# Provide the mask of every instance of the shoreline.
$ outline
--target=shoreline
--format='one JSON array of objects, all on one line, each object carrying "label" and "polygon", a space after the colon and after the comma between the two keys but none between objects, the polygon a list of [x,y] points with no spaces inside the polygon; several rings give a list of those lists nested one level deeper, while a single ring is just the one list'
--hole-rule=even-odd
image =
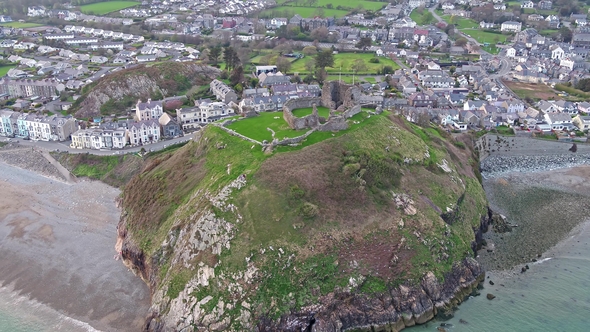
[{"label": "shoreline", "polygon": [[[512,268],[503,270],[486,270],[486,280],[495,277],[502,280],[509,280],[516,277],[523,276],[522,269],[525,265],[534,266],[538,266],[556,259],[559,259],[564,253],[565,247],[574,243],[575,239],[583,235],[585,232],[590,230],[590,218],[584,221],[583,221],[572,229],[568,235],[553,246],[541,254],[541,256],[537,261],[518,264]],[[524,276],[526,276],[525,272]]]},{"label": "shoreline", "polygon": [[478,253],[478,261],[484,265],[486,271],[497,271],[512,270],[545,257],[545,253],[571,235],[573,231],[588,219],[587,211],[590,211],[590,165],[578,165],[573,167],[556,169],[551,171],[521,172],[515,171],[486,178],[483,182],[489,206],[494,212],[505,216],[509,224],[518,226],[505,233],[498,233],[492,228],[482,236],[486,243]]},{"label": "shoreline", "polygon": [[[32,154],[28,149],[4,150],[0,154],[0,178],[6,194],[0,197],[0,256],[8,258],[0,260],[0,286],[14,288],[13,294],[41,303],[75,323],[86,324],[93,329],[104,331],[136,331],[141,329],[150,304],[150,293],[142,280],[136,277],[118,260],[114,260],[116,237],[116,227],[120,213],[114,201],[120,191],[101,182],[83,180],[77,183],[69,183],[52,175],[60,173],[40,153]],[[4,158],[17,156],[17,163],[5,163]],[[26,165],[32,165],[33,171]]]}]

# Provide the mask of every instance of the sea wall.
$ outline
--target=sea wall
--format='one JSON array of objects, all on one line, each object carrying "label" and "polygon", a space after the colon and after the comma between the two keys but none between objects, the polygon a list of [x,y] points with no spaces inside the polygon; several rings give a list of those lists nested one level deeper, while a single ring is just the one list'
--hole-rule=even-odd
[{"label": "sea wall", "polygon": [[[547,155],[572,154],[570,150],[573,145],[573,142],[562,142],[555,140],[549,140],[529,137],[511,136],[507,136],[490,134],[486,134],[475,141],[475,148],[479,153],[480,160],[484,160],[489,156],[494,156],[498,155],[505,156],[534,156]],[[590,153],[590,144],[586,144],[576,143],[577,149],[576,153],[581,154],[586,153]]]}]

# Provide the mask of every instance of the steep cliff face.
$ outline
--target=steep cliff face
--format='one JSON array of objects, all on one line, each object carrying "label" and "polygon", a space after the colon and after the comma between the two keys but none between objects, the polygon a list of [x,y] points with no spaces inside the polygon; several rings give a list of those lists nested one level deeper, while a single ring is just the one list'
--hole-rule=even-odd
[{"label": "steep cliff face", "polygon": [[109,114],[113,113],[118,114],[133,104],[140,98],[145,100],[154,96],[173,96],[182,90],[188,89],[192,85],[205,84],[219,75],[219,69],[207,66],[190,63],[182,63],[168,62],[150,66],[142,65],[120,71],[109,75],[102,79],[81,97],[82,101],[76,104],[76,117],[83,118],[95,116],[105,113]]},{"label": "steep cliff face", "polygon": [[205,130],[201,138],[172,154],[159,156],[125,187],[118,241],[125,263],[149,284],[152,291],[152,310],[145,327],[152,331],[178,331],[189,328],[201,331],[338,331],[349,329],[371,330],[373,326],[388,331],[426,322],[442,309],[459,303],[483,277],[483,271],[472,258],[477,233],[487,225],[488,212],[484,193],[470,165],[475,163],[471,151],[433,128],[420,128],[384,113],[336,137],[305,147],[287,147],[273,154],[265,153],[251,143],[232,136],[213,126]]}]

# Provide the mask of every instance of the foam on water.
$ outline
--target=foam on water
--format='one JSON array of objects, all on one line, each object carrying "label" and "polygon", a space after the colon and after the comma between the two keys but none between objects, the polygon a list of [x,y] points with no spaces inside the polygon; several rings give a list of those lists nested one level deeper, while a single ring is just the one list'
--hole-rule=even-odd
[{"label": "foam on water", "polygon": [[31,299],[14,291],[12,287],[0,287],[0,332],[47,332],[52,331],[75,332],[100,332],[87,323],[69,317],[58,312],[50,307],[39,302]]}]

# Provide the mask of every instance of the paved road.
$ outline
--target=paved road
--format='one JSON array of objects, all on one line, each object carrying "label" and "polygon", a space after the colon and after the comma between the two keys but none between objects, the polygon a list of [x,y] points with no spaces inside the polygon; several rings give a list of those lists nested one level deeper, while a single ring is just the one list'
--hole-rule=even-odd
[{"label": "paved road", "polygon": [[53,151],[57,150],[62,151],[66,151],[70,153],[88,153],[96,155],[112,155],[133,153],[137,153],[143,148],[147,151],[157,151],[165,148],[171,145],[188,141],[193,139],[194,135],[192,134],[186,134],[185,136],[173,139],[161,141],[157,143],[142,146],[125,148],[121,150],[103,150],[81,149],[74,149],[69,147],[70,141],[60,142],[33,141],[16,138],[9,139],[4,137],[0,138],[0,142],[5,142],[10,140],[14,142],[16,141],[23,146],[29,146],[48,151]]}]

